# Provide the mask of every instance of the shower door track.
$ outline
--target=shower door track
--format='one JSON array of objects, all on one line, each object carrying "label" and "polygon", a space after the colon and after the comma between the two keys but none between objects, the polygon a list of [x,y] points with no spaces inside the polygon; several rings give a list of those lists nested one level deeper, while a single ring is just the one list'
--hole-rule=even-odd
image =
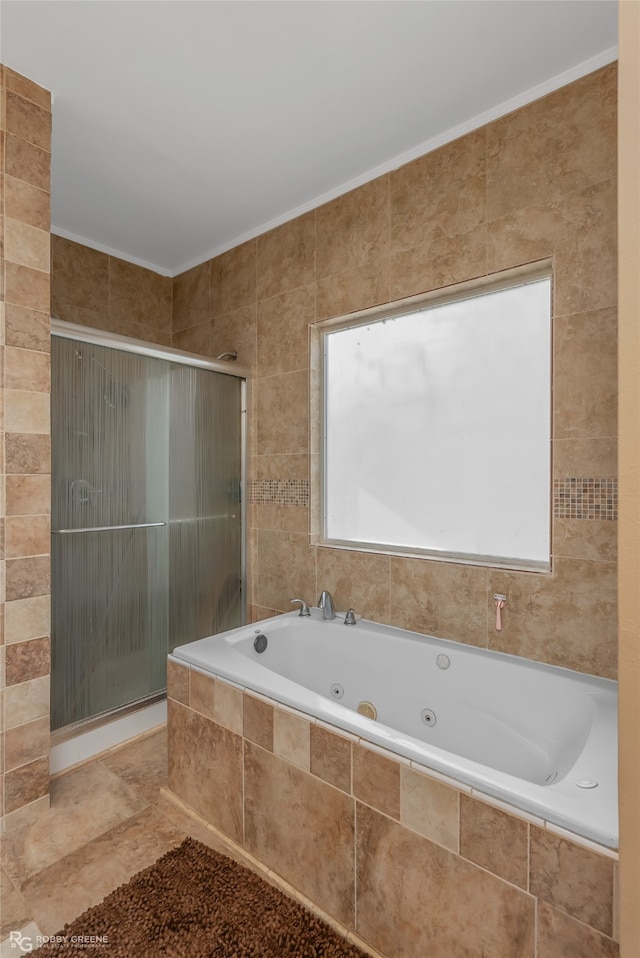
[{"label": "shower door track", "polygon": [[166,700],[166,691],[160,691],[102,713],[98,716],[86,718],[51,732],[50,745],[54,747],[72,739],[79,735],[101,727],[117,719],[123,718],[142,709]]}]

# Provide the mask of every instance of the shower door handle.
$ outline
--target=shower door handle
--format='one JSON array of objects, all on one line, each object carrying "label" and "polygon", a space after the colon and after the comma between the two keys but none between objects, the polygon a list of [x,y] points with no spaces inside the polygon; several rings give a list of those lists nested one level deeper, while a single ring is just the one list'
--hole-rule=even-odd
[{"label": "shower door handle", "polygon": [[125,530],[143,528],[162,527],[167,525],[167,521],[164,522],[155,522],[136,524],[112,525],[108,526],[79,528],[52,530],[52,534],[69,534]]}]

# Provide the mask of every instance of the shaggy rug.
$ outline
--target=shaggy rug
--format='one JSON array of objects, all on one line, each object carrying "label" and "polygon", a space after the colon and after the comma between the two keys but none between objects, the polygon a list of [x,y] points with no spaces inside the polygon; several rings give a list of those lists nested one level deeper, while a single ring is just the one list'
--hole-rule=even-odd
[{"label": "shaggy rug", "polygon": [[111,893],[99,904],[86,911],[33,953],[39,956],[59,956],[63,958],[81,954],[87,958],[276,958],[365,958],[364,953],[303,907],[245,867],[195,840],[189,838]]}]

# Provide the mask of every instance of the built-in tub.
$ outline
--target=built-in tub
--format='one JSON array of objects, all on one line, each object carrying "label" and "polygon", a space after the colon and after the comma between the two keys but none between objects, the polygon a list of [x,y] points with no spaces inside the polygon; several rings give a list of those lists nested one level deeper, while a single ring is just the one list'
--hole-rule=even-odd
[{"label": "built-in tub", "polygon": [[[310,618],[290,612],[175,648],[172,658],[360,736],[367,741],[604,846],[617,848],[617,682],[363,620],[348,627],[340,614],[332,621],[324,621],[320,610],[312,609]],[[377,712],[376,720],[356,711],[360,703],[371,703]]]}]

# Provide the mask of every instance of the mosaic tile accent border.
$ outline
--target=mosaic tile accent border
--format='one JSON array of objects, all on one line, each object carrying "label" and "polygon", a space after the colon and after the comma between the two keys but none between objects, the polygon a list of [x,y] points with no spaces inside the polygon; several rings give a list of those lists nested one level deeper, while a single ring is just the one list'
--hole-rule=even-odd
[{"label": "mosaic tile accent border", "polygon": [[618,516],[618,480],[613,478],[565,478],[554,480],[554,517],[559,518],[617,520]]},{"label": "mosaic tile accent border", "polygon": [[309,507],[309,481],[305,479],[258,479],[249,483],[248,498],[250,503],[305,507]]},{"label": "mosaic tile accent border", "polygon": [[[554,516],[558,518],[618,520],[618,481],[613,478],[594,478],[572,477],[554,480],[553,489]],[[288,506],[309,507],[309,481],[301,479],[258,479],[249,483],[248,498],[250,503]]]}]

